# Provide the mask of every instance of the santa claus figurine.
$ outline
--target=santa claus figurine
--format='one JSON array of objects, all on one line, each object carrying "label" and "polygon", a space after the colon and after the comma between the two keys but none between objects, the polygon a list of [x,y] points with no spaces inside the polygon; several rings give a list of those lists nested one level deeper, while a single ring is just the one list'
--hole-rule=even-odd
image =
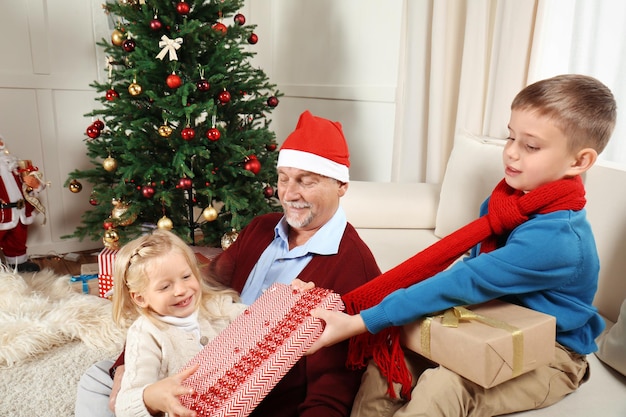
[{"label": "santa claus figurine", "polygon": [[28,226],[33,223],[38,212],[43,213],[45,222],[45,209],[36,196],[46,187],[42,176],[37,167],[33,167],[31,162],[27,160],[19,160],[10,154],[5,145],[4,139],[0,135],[0,249],[4,255],[5,261],[8,266],[21,272],[32,272],[40,270],[36,263],[30,261],[27,252],[27,238]]}]

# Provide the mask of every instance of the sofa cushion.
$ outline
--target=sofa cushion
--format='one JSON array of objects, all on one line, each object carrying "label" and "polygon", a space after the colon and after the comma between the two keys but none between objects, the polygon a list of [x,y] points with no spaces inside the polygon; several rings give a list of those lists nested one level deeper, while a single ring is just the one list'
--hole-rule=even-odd
[{"label": "sofa cushion", "polygon": [[480,205],[491,193],[493,189],[503,177],[502,151],[506,140],[483,136],[463,132],[457,134],[455,138],[454,147],[449,159],[441,188],[440,200],[437,213],[435,234],[441,238],[455,231],[478,217]]},{"label": "sofa cushion", "polygon": [[620,313],[616,323],[611,327],[607,328],[597,339],[598,349],[596,356],[605,363],[622,374],[626,376],[626,298],[622,303]]}]

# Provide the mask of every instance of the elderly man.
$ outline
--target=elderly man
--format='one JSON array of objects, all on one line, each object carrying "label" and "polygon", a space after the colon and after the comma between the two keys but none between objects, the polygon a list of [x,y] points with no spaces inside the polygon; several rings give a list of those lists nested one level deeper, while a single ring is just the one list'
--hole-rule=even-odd
[{"label": "elderly man", "polygon": [[[277,167],[278,173],[278,194],[284,213],[273,213],[257,217],[239,233],[237,240],[213,261],[210,268],[212,277],[240,292],[243,302],[252,303],[273,283],[289,283],[295,278],[305,281],[313,281],[316,286],[332,289],[341,295],[381,274],[370,250],[347,221],[344,211],[340,208],[340,198],[347,192],[349,181],[349,150],[340,123],[317,117],[306,110],[300,117],[295,130],[287,138],[280,149]],[[362,372],[346,369],[347,342],[301,359],[257,407],[251,416],[294,417],[332,417],[349,416],[353,401],[359,386]],[[186,375],[180,374],[148,386],[144,392],[144,401],[150,410],[168,412],[172,415],[193,416],[191,412],[180,405],[177,397],[189,391],[179,384]],[[76,416],[94,415],[93,384],[98,385],[97,376],[88,371],[79,386]],[[156,384],[170,384],[172,396],[151,395]],[[101,386],[106,391],[110,381],[105,377]],[[114,379],[119,379],[120,372],[118,367]]]}]

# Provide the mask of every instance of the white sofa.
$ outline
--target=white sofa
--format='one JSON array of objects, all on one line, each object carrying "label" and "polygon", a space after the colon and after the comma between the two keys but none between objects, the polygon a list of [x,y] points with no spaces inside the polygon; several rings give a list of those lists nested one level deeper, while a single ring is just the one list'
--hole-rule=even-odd
[{"label": "white sofa", "polygon": [[[460,133],[457,137],[442,184],[351,182],[348,192],[341,200],[349,220],[372,250],[383,272],[394,266],[446,235],[476,218],[479,206],[502,177],[501,155],[503,140]],[[601,263],[599,286],[594,303],[607,322],[607,331],[618,319],[621,304],[626,298],[626,194],[623,190],[626,184],[626,169],[599,162],[586,174],[587,204],[588,217],[593,227]],[[575,392],[553,406],[514,415],[533,417],[560,416],[575,417],[579,416],[626,417],[626,378],[592,354],[587,357],[591,365],[591,378]],[[626,364],[626,341],[624,342],[620,360]]]}]

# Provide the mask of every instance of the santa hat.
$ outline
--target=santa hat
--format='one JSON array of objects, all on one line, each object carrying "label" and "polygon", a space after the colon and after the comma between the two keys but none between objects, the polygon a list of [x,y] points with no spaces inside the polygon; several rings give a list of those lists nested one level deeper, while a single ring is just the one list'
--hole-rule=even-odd
[{"label": "santa hat", "polygon": [[287,137],[280,149],[277,167],[290,167],[305,170],[336,179],[342,182],[349,182],[349,150],[339,122],[335,122],[312,115],[308,110],[301,114],[295,130]]}]

